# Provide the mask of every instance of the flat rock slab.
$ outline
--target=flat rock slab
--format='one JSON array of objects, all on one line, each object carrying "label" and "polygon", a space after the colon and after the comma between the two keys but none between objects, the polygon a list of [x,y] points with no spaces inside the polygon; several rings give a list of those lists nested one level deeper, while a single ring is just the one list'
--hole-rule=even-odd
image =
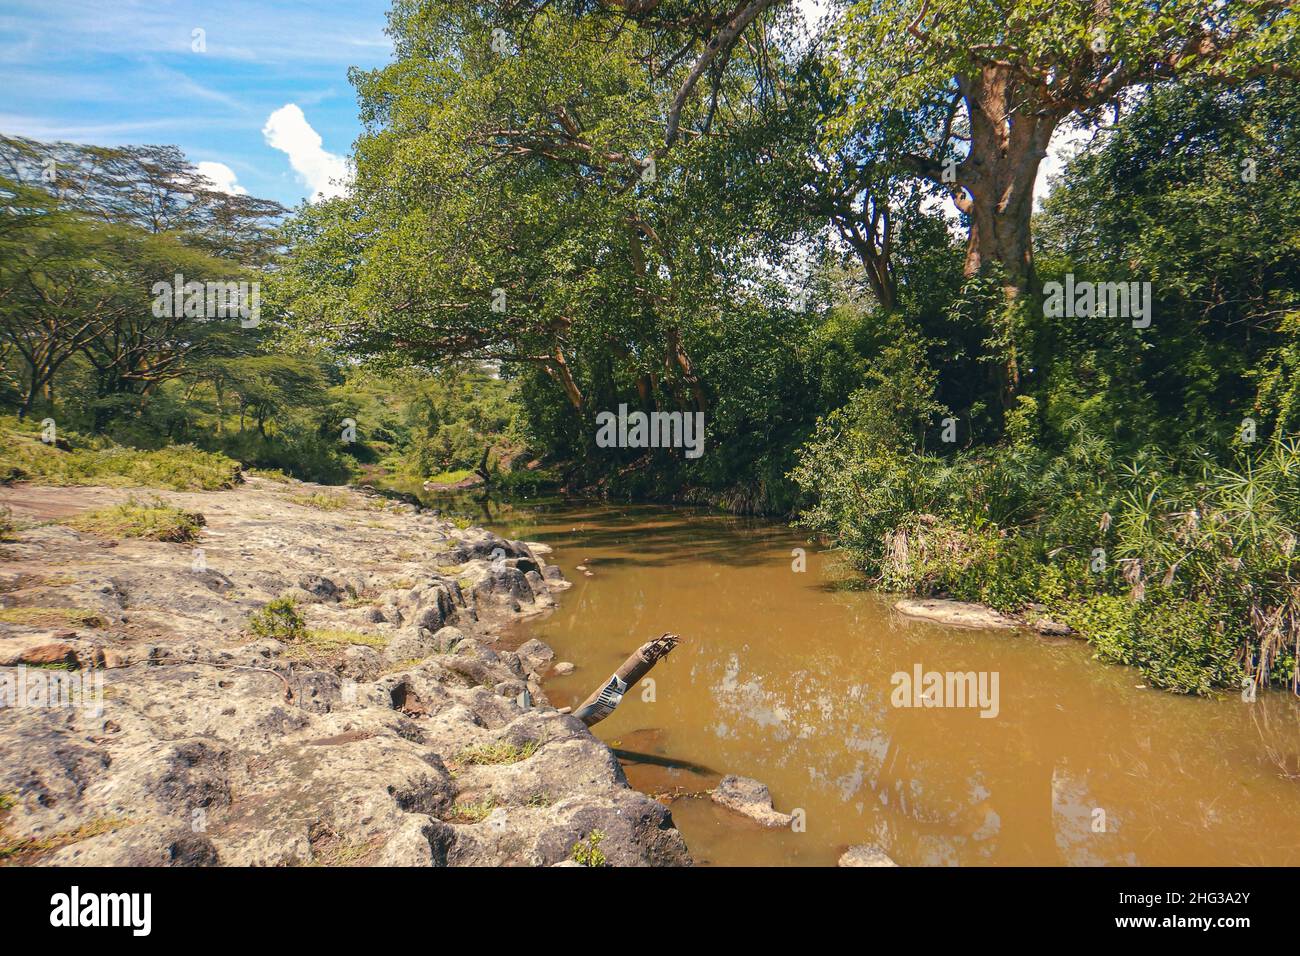
[{"label": "flat rock slab", "polygon": [[924,599],[906,598],[896,602],[894,606],[900,613],[946,625],[985,629],[1005,629],[1020,626],[1017,620],[979,604],[940,599]]},{"label": "flat rock slab", "polygon": [[[191,545],[137,539],[109,540],[47,520],[126,500],[137,488],[0,486],[0,506],[11,506],[24,524],[4,546],[0,605],[11,612],[0,623],[0,790],[7,864],[116,866],[203,865],[542,866],[574,858],[573,847],[602,832],[600,849],[611,866],[691,864],[688,850],[665,805],[630,788],[615,755],[575,718],[555,712],[529,672],[548,672],[555,654],[543,641],[529,640],[516,652],[492,647],[504,625],[554,603],[550,591],[563,577],[520,543],[356,490],[250,477],[236,488],[204,492],[147,491],[171,505],[204,514],[201,569]],[[297,596],[307,632],[284,641],[252,635],[249,618],[286,591]],[[71,680],[93,676],[88,707]],[[6,695],[22,690],[17,706],[5,707]]]},{"label": "flat rock slab", "polygon": [[837,865],[841,867],[895,867],[899,866],[885,852],[878,847],[869,845],[853,845],[839,859]]}]

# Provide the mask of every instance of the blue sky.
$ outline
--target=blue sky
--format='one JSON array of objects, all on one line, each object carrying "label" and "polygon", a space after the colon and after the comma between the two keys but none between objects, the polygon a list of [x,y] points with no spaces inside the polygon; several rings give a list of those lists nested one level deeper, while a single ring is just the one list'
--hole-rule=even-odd
[{"label": "blue sky", "polygon": [[[274,199],[291,206],[330,187],[360,130],[354,92],[347,79],[348,67],[374,68],[389,61],[392,46],[383,32],[388,0],[263,0],[208,0],[0,0],[0,131],[32,138],[113,145],[153,143],[178,145],[207,174],[225,188]],[[195,52],[196,30],[201,30],[205,52]]]}]

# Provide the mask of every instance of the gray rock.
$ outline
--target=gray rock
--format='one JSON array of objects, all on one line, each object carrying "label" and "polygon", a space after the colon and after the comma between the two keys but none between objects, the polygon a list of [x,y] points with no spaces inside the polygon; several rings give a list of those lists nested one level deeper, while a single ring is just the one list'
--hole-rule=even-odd
[{"label": "gray rock", "polygon": [[898,867],[896,863],[880,848],[870,845],[853,845],[839,859],[837,865],[841,867]]},{"label": "gray rock", "polygon": [[[119,866],[440,865],[548,865],[570,860],[574,844],[601,830],[601,851],[613,865],[686,865],[691,860],[665,806],[630,789],[613,754],[575,719],[554,711],[528,673],[545,673],[555,655],[539,640],[512,652],[489,647],[515,602],[536,609],[529,547],[476,529],[456,529],[387,510],[379,514],[350,489],[328,490],[358,503],[327,513],[294,504],[282,483],[256,480],[222,492],[158,492],[168,503],[207,514],[209,573],[195,573],[174,545],[130,538],[107,551],[64,524],[32,527],[5,548],[15,566],[55,565],[73,575],[68,584],[46,584],[38,599],[47,606],[86,608],[114,626],[65,633],[6,623],[0,645],[17,662],[25,651],[42,658],[87,658],[104,680],[103,708],[13,708],[0,721],[0,793],[15,795],[4,820],[6,838],[49,846],[16,863]],[[387,648],[252,641],[243,633],[248,614],[296,583],[291,592],[312,631],[369,631],[391,637]],[[442,534],[467,542],[463,577],[486,584],[484,622],[456,582],[438,573],[434,562],[395,557]],[[5,489],[6,504],[30,495],[66,513],[128,500],[130,489],[61,487]],[[500,742],[527,749],[528,758],[497,765],[461,765],[456,758],[469,747]],[[456,815],[453,806],[490,797],[498,809],[476,824]],[[5,578],[16,606],[36,604],[30,583]],[[376,599],[374,608],[345,607],[343,593]],[[513,563],[494,574],[488,560],[498,546]],[[294,493],[323,489],[294,483]],[[91,551],[97,566],[81,571]],[[130,631],[114,627],[128,615]]]},{"label": "gray rock", "polygon": [[735,775],[728,775],[722,779],[711,795],[713,801],[727,808],[744,815],[769,828],[788,827],[792,821],[792,816],[775,810],[770,792],[767,786],[756,780]]},{"label": "gray rock", "polygon": [[946,625],[985,629],[1002,629],[1013,628],[1019,625],[1018,621],[983,605],[942,599],[918,599],[908,598],[895,602],[895,609],[906,615],[921,618]]},{"label": "gray rock", "polygon": [[318,600],[327,601],[338,601],[340,596],[339,588],[333,581],[318,574],[310,573],[298,576],[297,587],[314,595]]},{"label": "gray rock", "polygon": [[1033,622],[1032,627],[1037,633],[1047,636],[1068,636],[1074,633],[1073,629],[1067,625],[1045,617],[1039,617]]}]

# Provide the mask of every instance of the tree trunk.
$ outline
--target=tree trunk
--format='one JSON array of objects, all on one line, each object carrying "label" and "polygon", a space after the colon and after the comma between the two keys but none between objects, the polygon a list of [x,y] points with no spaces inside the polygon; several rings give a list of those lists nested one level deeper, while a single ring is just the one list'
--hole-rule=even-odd
[{"label": "tree trunk", "polygon": [[[959,84],[969,116],[971,133],[969,154],[958,167],[956,183],[967,195],[957,205],[969,215],[970,227],[965,260],[965,274],[971,276],[997,268],[1001,273],[1002,290],[1007,307],[1015,307],[1033,290],[1034,274],[1030,224],[1033,208],[1033,191],[1040,163],[1045,156],[1053,132],[1063,115],[1062,109],[1046,107],[1035,89],[1019,81],[1009,66],[986,66],[977,74],[959,77]],[[1013,400],[1019,385],[1019,364],[1015,341],[1010,340],[1003,363],[1001,389],[1004,408]]]}]

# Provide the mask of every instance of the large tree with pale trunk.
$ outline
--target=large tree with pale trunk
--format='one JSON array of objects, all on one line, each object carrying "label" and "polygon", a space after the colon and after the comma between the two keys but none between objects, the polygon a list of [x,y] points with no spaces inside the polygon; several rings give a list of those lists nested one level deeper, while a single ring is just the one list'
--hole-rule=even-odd
[{"label": "large tree with pale trunk", "polygon": [[[874,125],[901,114],[914,116],[913,139],[899,160],[949,194],[969,223],[965,268],[968,275],[996,271],[1008,301],[1022,298],[1035,283],[1030,230],[1035,180],[1054,133],[1064,122],[1093,123],[1133,88],[1177,78],[1234,84],[1260,76],[1293,72],[1300,61],[1297,39],[1300,15],[1289,0],[927,0],[863,0],[848,7],[837,26],[837,81],[849,92],[850,108],[831,122],[842,131]],[[1005,394],[1015,394],[1019,375],[1013,346],[1005,363]]]}]

